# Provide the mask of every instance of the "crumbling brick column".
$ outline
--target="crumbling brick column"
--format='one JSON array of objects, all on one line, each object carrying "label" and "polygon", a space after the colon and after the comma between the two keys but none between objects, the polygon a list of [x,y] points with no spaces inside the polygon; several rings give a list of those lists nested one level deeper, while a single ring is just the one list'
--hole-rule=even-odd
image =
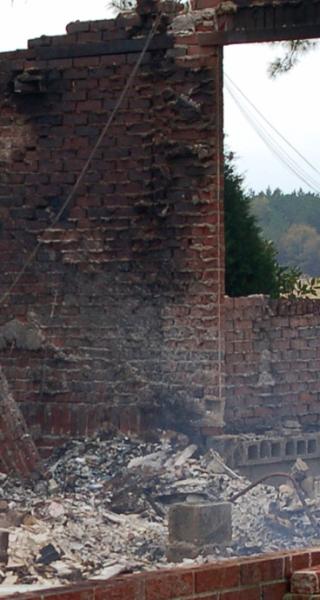
[{"label": "crumbling brick column", "polygon": [[8,473],[12,472],[20,475],[26,477],[30,476],[40,462],[39,456],[22,415],[11,393],[10,393],[8,384],[0,366],[0,469],[4,469]]}]

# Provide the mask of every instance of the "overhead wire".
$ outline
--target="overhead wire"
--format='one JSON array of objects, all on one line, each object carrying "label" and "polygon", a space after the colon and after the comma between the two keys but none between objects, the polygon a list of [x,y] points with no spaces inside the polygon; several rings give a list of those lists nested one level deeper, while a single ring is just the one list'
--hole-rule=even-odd
[{"label": "overhead wire", "polygon": [[231,96],[246,119],[253,128],[257,134],[269,148],[274,155],[302,181],[315,191],[317,193],[319,193],[320,186],[318,181],[299,164],[293,158],[274,137],[258,120],[256,116],[242,103],[230,87],[231,86],[226,85],[228,91]]},{"label": "overhead wire", "polygon": [[[256,133],[269,148],[272,153],[297,177],[317,194],[320,194],[320,185],[318,180],[301,166],[288,152],[268,129],[259,120],[256,114],[254,114],[232,88],[228,81],[225,81],[225,85],[228,92],[234,101],[238,108],[245,118],[254,129]],[[285,141],[287,140],[281,134],[282,139]],[[264,120],[269,126],[269,121]],[[306,159],[305,162],[309,163]]]},{"label": "overhead wire", "polygon": [[230,88],[226,85],[228,91],[231,96],[237,105],[240,111],[248,122],[252,126],[256,133],[269,148],[274,155],[297,177],[302,181],[316,193],[318,194],[320,187],[316,181],[308,174],[300,168],[300,167],[290,156],[274,139],[270,134],[241,103]]},{"label": "overhead wire", "polygon": [[[134,80],[146,53],[159,25],[161,17],[160,12],[155,19],[146,39],[145,43],[141,52],[111,113],[97,140],[88,157],[69,194],[59,210],[51,221],[50,225],[41,233],[43,235],[50,231],[59,221],[64,212],[73,199],[82,183],[90,165],[106,135]],[[27,268],[31,265],[44,241],[39,240],[32,252],[28,255],[22,267],[7,290],[0,298],[0,306],[5,302],[25,272]]]},{"label": "overhead wire", "polygon": [[226,72],[225,77],[234,87],[237,91],[263,120],[301,159],[313,170],[320,175],[320,170],[311,163],[291,142],[270,122],[267,118],[248,97],[231,78]]},{"label": "overhead wire", "polygon": [[257,134],[264,142],[278,159],[280,159],[297,177],[311,188],[317,193],[319,193],[320,186],[317,180],[307,172],[305,170],[300,164],[296,162],[272,135],[258,120],[256,116],[244,105],[227,83],[226,82],[226,87],[229,93],[246,119],[253,128]]}]

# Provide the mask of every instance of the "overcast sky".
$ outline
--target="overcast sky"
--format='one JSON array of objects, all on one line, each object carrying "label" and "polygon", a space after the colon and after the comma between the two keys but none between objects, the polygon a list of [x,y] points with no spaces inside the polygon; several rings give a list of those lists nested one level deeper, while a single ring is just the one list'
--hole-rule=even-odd
[{"label": "overcast sky", "polygon": [[[271,59],[278,53],[278,49],[269,45],[255,44],[229,47],[225,48],[225,71],[257,108],[292,145],[320,171],[319,149],[320,129],[320,81],[319,77],[320,47],[303,58],[301,62],[291,73],[272,81],[267,74],[267,66]],[[66,23],[75,20],[99,19],[109,17],[108,0],[13,0],[0,0],[0,51],[26,47],[27,40],[45,34],[64,34]],[[281,163],[267,147],[250,125],[226,90],[225,97],[225,129],[228,147],[237,154],[239,170],[244,173],[247,187],[257,190],[264,189],[269,185],[273,188],[279,187],[287,192],[301,187],[307,189],[308,185],[302,182]],[[320,174],[306,167],[306,178],[320,191]],[[302,166],[302,162],[287,148],[288,153]],[[250,115],[255,114],[251,106]],[[237,99],[242,98],[237,91]]]}]

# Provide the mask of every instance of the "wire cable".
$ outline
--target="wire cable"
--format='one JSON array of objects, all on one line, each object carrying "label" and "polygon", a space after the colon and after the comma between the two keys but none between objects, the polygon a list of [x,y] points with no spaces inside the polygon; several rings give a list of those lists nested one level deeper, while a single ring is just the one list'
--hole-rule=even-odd
[{"label": "wire cable", "polygon": [[272,135],[259,120],[257,116],[247,107],[245,106],[243,102],[231,88],[226,84],[228,91],[237,105],[239,109],[244,115],[246,119],[270,149],[292,172],[317,193],[319,193],[319,182],[298,163],[295,160]]},{"label": "wire cable", "polygon": [[241,95],[267,124],[295,153],[311,168],[318,174],[320,175],[320,170],[316,167],[307,159],[302,154],[278,129],[272,124],[254,104],[245,94],[239,87],[230,77],[226,72],[225,74],[226,78],[236,89]]},{"label": "wire cable", "polygon": [[279,160],[299,179],[317,194],[319,194],[320,186],[305,173],[299,169],[299,167],[285,151],[285,150],[278,145],[268,132],[263,129],[246,111],[237,101],[230,90],[228,90],[230,94],[233,98],[241,112],[257,134],[275,156]]},{"label": "wire cable", "polygon": [[251,113],[248,110],[239,99],[226,81],[226,88],[228,92],[245,118],[253,128],[257,134],[269,148],[274,155],[297,177],[317,194],[319,194],[320,186],[317,180],[303,169],[288,153],[262,124],[258,121],[256,116]]},{"label": "wire cable", "polygon": [[319,187],[317,181],[302,169],[300,165],[286,152],[265,128],[259,122],[255,116],[251,114],[239,100],[230,88],[226,85],[228,91],[237,105],[239,109],[258,135],[266,144],[275,155],[298,177],[303,180],[304,183],[311,187],[317,192]]},{"label": "wire cable", "polygon": [[[113,121],[136,76],[144,57],[155,34],[161,19],[161,15],[159,12],[150,30],[143,48],[136,63],[133,68],[121,93],[109,117],[87,159],[74,185],[63,204],[47,228],[41,233],[43,235],[51,230],[53,226],[57,224],[64,212],[73,199],[82,183],[90,165],[95,156]],[[25,272],[28,267],[33,261],[43,243],[43,240],[39,240],[33,251],[28,256],[23,266],[16,276],[12,283],[4,294],[0,297],[0,306],[5,302]]]},{"label": "wire cable", "polygon": [[300,163],[297,163],[279,143],[265,127],[261,124],[257,118],[243,103],[237,96],[235,92],[226,84],[228,91],[239,108],[256,132],[268,145],[273,144],[273,151],[279,154],[278,158],[291,165],[286,164],[290,169],[294,171],[295,175],[303,178],[304,182],[318,190],[319,186],[318,181],[301,167]]}]

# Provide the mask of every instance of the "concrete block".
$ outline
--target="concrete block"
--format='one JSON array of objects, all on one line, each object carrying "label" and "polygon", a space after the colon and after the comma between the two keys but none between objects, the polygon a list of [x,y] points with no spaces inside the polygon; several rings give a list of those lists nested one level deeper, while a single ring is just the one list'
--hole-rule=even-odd
[{"label": "concrete block", "polygon": [[232,538],[232,515],[230,503],[215,503],[187,504],[175,504],[170,508],[169,515],[169,543],[174,544],[182,542],[199,547],[211,544],[229,544]]}]

